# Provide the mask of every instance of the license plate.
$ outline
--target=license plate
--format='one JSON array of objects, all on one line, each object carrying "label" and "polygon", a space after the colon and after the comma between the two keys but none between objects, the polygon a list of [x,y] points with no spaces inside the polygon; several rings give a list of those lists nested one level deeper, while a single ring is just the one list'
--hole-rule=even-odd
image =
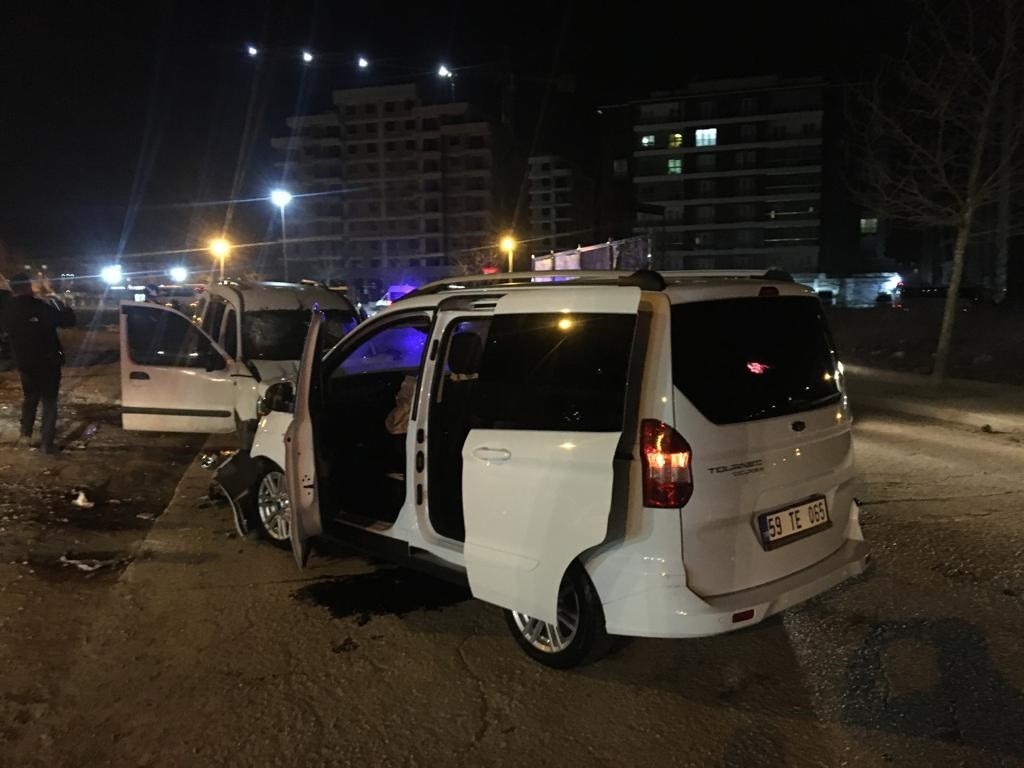
[{"label": "license plate", "polygon": [[762,543],[765,549],[773,549],[830,527],[831,523],[825,498],[817,498],[795,506],[759,515],[758,526]]}]

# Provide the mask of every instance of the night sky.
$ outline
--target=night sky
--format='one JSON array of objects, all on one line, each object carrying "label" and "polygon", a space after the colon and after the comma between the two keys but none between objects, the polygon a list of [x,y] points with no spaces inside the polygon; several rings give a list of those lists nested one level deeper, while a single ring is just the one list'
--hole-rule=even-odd
[{"label": "night sky", "polygon": [[[505,65],[515,72],[524,108],[517,113],[520,134],[543,145],[550,126],[535,130],[545,95],[576,115],[584,131],[596,105],[645,96],[654,90],[678,87],[693,78],[776,73],[851,78],[871,69],[879,51],[897,49],[905,32],[889,1],[667,3],[663,4],[573,2],[478,3],[226,2],[153,2],[127,4],[6,3],[0,14],[0,163],[0,240],[30,263],[71,258],[86,266],[117,254],[196,247],[223,224],[227,199],[263,198],[276,180],[270,138],[285,133],[284,116],[328,106],[330,88],[430,78],[440,61],[459,69],[459,88],[486,87],[488,72]],[[262,239],[273,211],[265,199],[236,204],[231,233],[237,241]],[[298,54],[304,46],[319,56],[313,66],[302,66]],[[359,72],[353,64],[360,53],[374,64],[369,72]],[[244,47],[251,42],[263,52],[258,62],[246,57]]]}]

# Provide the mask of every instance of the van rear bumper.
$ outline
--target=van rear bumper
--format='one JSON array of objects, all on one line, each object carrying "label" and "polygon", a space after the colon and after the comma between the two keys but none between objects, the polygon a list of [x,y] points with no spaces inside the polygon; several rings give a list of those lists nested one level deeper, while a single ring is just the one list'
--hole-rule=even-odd
[{"label": "van rear bumper", "polygon": [[[701,598],[682,584],[664,585],[603,604],[607,633],[627,636],[673,638],[709,636],[756,624],[768,617],[816,596],[865,571],[870,555],[870,546],[860,538],[849,538],[839,550],[816,564],[778,580],[746,590],[712,598]],[[752,611],[750,616],[741,621],[734,621],[734,615]]]}]

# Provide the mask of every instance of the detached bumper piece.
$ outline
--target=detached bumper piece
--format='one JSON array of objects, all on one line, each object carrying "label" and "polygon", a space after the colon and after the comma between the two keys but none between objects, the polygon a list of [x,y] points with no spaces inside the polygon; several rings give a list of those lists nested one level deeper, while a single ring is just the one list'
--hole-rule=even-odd
[{"label": "detached bumper piece", "polygon": [[252,528],[252,521],[247,510],[251,505],[247,504],[247,498],[259,478],[259,465],[250,455],[248,450],[240,450],[218,466],[214,473],[214,482],[218,485],[231,506],[237,532],[243,537],[247,536]]}]

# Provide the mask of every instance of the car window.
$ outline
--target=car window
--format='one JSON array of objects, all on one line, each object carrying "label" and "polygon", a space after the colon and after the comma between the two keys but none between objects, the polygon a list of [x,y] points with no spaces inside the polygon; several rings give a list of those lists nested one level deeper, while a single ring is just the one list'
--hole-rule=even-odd
[{"label": "car window", "polygon": [[[457,319],[447,325],[441,345],[442,352],[439,358],[441,362],[436,374],[438,383],[435,387],[434,399],[439,400],[443,397],[444,381],[474,379],[478,377],[481,354],[491,320],[490,316]],[[474,336],[477,340],[471,340],[469,336]]]},{"label": "car window", "polygon": [[[243,311],[242,320],[243,352],[248,360],[297,360],[301,357],[312,312],[309,308],[308,309]],[[325,347],[329,347],[358,324],[358,318],[352,310],[332,309],[324,311]]]},{"label": "car window", "polygon": [[837,402],[840,397],[831,342],[819,300],[813,297],[744,298],[677,304],[672,307],[672,338],[673,378],[676,386],[707,419],[718,424],[735,423],[789,414]]},{"label": "car window", "polygon": [[141,365],[206,368],[211,344],[195,325],[176,313],[140,306],[124,308],[127,315],[127,341],[129,356],[132,362]]},{"label": "car window", "polygon": [[389,325],[365,338],[354,348],[348,351],[332,374],[333,377],[392,371],[415,371],[420,367],[430,328],[430,319],[420,314]]},{"label": "car window", "polygon": [[472,411],[473,427],[496,429],[614,432],[622,429],[628,371],[637,317],[632,314],[583,314],[540,313],[499,315],[492,319],[485,343]]}]

